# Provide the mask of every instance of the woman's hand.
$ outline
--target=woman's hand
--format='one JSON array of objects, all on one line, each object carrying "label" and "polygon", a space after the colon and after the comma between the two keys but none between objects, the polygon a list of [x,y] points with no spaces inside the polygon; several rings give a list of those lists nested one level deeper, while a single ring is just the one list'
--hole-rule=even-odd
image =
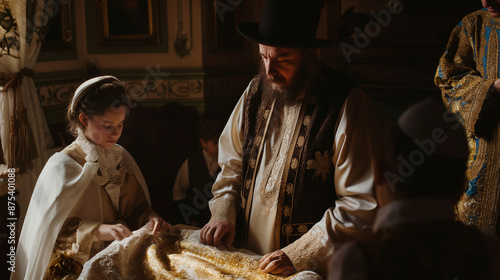
[{"label": "woman's hand", "polygon": [[128,227],[122,224],[103,224],[99,225],[95,233],[96,236],[98,240],[103,241],[112,241],[117,240],[119,241],[123,239],[132,235],[132,233]]},{"label": "woman's hand", "polygon": [[149,226],[153,229],[152,234],[153,235],[154,235],[158,232],[168,233],[173,231],[173,227],[162,218],[159,215],[155,214],[150,214],[149,218],[149,222],[146,224]]}]

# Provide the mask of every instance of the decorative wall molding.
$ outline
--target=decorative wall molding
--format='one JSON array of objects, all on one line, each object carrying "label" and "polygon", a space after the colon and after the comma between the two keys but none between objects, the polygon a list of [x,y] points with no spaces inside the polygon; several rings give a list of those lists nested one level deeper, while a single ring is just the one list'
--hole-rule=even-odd
[{"label": "decorative wall molding", "polygon": [[[186,68],[184,69],[156,69],[156,72],[149,71],[145,74],[143,69],[107,70],[100,70],[100,72],[116,76],[124,82],[126,91],[132,102],[136,102],[145,106],[158,107],[166,103],[173,102],[178,102],[186,106],[194,106],[201,115],[204,111],[205,107],[204,97],[204,72],[197,68]],[[81,71],[71,71],[67,72],[38,73],[35,78],[35,82],[39,99],[44,110],[49,124],[53,123],[64,122],[64,112],[77,87],[86,79]]]},{"label": "decorative wall molding", "polygon": [[[189,80],[175,80],[153,81],[142,81],[138,80],[132,81],[124,81],[127,93],[133,101],[140,103],[148,99],[165,99],[164,101],[181,98],[186,99],[203,99],[203,80],[199,79],[193,79]],[[43,107],[65,104],[68,103],[79,83],[68,84],[45,86],[39,87],[37,90],[40,102]],[[180,100],[171,100],[175,102]]]},{"label": "decorative wall molding", "polygon": [[68,104],[68,102],[71,98],[78,84],[66,84],[64,85],[48,86],[37,88],[38,96],[42,107],[52,106],[57,105]]}]

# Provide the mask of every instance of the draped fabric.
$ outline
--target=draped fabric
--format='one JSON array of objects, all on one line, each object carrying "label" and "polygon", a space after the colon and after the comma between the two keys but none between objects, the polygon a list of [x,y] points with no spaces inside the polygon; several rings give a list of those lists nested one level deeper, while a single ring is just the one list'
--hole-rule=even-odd
[{"label": "draped fabric", "polygon": [[[20,194],[17,198],[23,216],[28,205],[37,178],[48,158],[47,149],[54,146],[38,97],[33,78],[33,71],[48,25],[50,18],[59,11],[59,6],[62,1],[48,0],[0,0],[0,79],[3,87],[0,91],[0,133],[1,145],[4,155],[5,164],[0,165],[0,173],[8,167],[19,168],[17,172],[23,174],[16,177],[17,184]],[[18,125],[19,131],[11,129],[11,120],[15,111],[20,122]],[[21,154],[31,153],[34,157],[28,160],[21,160]],[[8,166],[9,162],[16,162],[15,166]],[[22,223],[21,217],[17,227],[20,228]],[[5,86],[9,80],[13,86]],[[19,114],[21,106],[25,114]],[[22,151],[23,146],[31,151]]]},{"label": "draped fabric", "polygon": [[282,277],[264,273],[259,268],[259,260],[261,256],[245,250],[218,248],[201,244],[199,237],[199,229],[182,225],[178,225],[174,227],[176,233],[152,235],[146,226],[134,232],[133,235],[121,241],[116,241],[86,262],[78,279],[215,279],[262,279],[271,280],[290,279],[294,280],[307,279],[311,280],[322,279],[318,274],[310,271],[304,271],[288,277]]}]

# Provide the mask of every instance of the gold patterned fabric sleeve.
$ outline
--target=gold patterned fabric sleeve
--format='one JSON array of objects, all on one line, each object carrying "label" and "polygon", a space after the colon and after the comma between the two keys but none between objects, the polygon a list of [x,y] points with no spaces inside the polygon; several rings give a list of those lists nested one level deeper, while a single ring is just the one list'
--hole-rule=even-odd
[{"label": "gold patterned fabric sleeve", "polygon": [[326,261],[340,244],[354,240],[370,233],[376,213],[377,203],[374,197],[373,188],[374,174],[371,162],[371,148],[379,139],[378,124],[369,99],[360,89],[354,89],[349,95],[341,111],[335,135],[332,160],[335,171],[335,188],[338,198],[334,206],[328,209],[321,220],[308,232],[299,239],[283,249],[298,271],[309,269],[316,271],[325,276]]},{"label": "gold patterned fabric sleeve", "polygon": [[435,77],[435,83],[441,90],[444,103],[451,112],[456,113],[466,129],[468,136],[476,135],[476,123],[479,117],[485,101],[490,95],[489,89],[493,83],[497,78],[498,66],[498,41],[497,30],[492,24],[492,20],[484,19],[488,16],[487,11],[481,10],[470,15],[464,18],[453,30],[446,48],[445,52],[441,58],[439,64]]},{"label": "gold patterned fabric sleeve", "polygon": [[241,188],[242,164],[243,153],[242,149],[243,133],[243,106],[245,98],[248,93],[249,88],[247,88],[235,107],[219,139],[219,163],[221,170],[212,188],[214,198],[210,200],[209,204],[212,216],[210,221],[228,221],[235,224],[237,214],[240,208],[240,201],[241,197],[240,192]]}]

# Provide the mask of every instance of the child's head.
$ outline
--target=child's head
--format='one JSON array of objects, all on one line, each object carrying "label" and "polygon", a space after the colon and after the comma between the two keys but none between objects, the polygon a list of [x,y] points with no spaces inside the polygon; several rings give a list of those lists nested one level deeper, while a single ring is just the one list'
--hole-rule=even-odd
[{"label": "child's head", "polygon": [[101,76],[88,80],[78,87],[68,109],[67,115],[69,131],[76,137],[79,129],[83,130],[86,137],[97,145],[107,149],[112,148],[121,135],[123,127],[123,122],[130,109],[130,105],[123,84],[116,78],[112,76]]},{"label": "child's head", "polygon": [[218,144],[219,138],[223,128],[223,123],[219,120],[212,119],[208,120],[202,121],[198,129],[198,136],[202,147],[207,153],[216,158],[217,158],[218,154]]}]

